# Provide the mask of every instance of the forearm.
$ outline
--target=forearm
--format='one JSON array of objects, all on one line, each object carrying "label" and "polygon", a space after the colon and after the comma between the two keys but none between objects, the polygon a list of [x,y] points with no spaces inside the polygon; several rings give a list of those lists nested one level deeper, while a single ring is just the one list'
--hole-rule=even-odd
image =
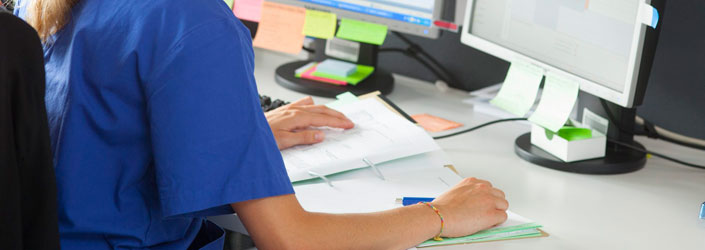
[{"label": "forearm", "polygon": [[313,233],[307,237],[303,235],[300,237],[316,239],[316,244],[307,249],[407,249],[435,236],[440,231],[440,219],[430,208],[424,205],[414,205],[387,211],[367,214],[349,214],[339,215],[315,213],[309,213],[305,216],[308,223],[302,223],[303,227],[301,232]]},{"label": "forearm", "polygon": [[312,213],[304,211],[300,206],[293,195],[289,195],[235,204],[233,206],[256,243],[259,249],[406,249],[434,236],[440,231],[440,219],[431,208],[421,205],[415,205],[376,213],[362,214],[334,214]]}]

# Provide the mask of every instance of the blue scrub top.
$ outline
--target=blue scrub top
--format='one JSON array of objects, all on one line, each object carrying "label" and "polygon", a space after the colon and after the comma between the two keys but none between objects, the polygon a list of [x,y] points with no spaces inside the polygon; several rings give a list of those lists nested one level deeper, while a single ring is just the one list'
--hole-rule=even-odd
[{"label": "blue scrub top", "polygon": [[[260,106],[254,76],[254,58],[249,31],[237,20],[222,0],[159,0],[135,1],[81,0],[74,8],[70,23],[55,36],[52,44],[45,47],[45,57],[47,86],[46,101],[55,160],[58,189],[60,229],[62,249],[187,249],[199,233],[199,247],[221,236],[222,231],[204,222],[204,216],[232,213],[229,203],[293,193],[281,156]],[[18,15],[24,17],[28,1],[19,1]],[[202,249],[222,249],[222,238]]]}]

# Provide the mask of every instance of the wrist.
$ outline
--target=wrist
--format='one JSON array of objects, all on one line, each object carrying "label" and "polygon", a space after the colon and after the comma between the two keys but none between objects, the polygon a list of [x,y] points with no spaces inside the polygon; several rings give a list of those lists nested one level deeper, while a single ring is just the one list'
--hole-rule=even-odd
[{"label": "wrist", "polygon": [[436,223],[438,229],[436,235],[435,233],[432,239],[436,241],[440,241],[444,240],[441,238],[443,234],[444,236],[445,223],[445,219],[439,207],[435,204],[431,202],[419,202],[418,205],[422,205],[423,206],[428,210],[432,211],[436,218]]}]

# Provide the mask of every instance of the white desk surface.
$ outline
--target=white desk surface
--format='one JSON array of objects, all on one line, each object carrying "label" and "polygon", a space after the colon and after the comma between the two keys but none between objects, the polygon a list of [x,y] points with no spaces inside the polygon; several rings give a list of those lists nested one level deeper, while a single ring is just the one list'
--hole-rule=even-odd
[{"label": "white desk surface", "polygon": [[[514,141],[516,137],[530,130],[528,125],[520,123],[506,123],[490,126],[474,132],[438,141],[462,177],[476,177],[488,180],[505,192],[512,211],[541,223],[550,236],[546,238],[540,238],[445,247],[441,249],[687,249],[705,249],[705,223],[697,218],[700,206],[705,200],[705,171],[682,166],[657,158],[649,159],[644,169],[630,174],[607,176],[597,176],[567,173],[536,166],[521,159],[514,154]],[[388,97],[409,114],[427,113],[456,121],[470,126],[497,119],[486,115],[474,113],[471,107],[460,102],[466,95],[438,93],[431,84],[404,77],[395,76],[397,82],[393,93]],[[255,73],[260,93],[276,98],[292,101],[305,96],[278,86],[274,80],[274,69],[279,65],[297,58],[257,49]],[[648,149],[695,163],[705,163],[705,152],[693,150],[667,143],[644,138],[638,138]],[[332,99],[314,98],[318,102],[325,103]]]}]

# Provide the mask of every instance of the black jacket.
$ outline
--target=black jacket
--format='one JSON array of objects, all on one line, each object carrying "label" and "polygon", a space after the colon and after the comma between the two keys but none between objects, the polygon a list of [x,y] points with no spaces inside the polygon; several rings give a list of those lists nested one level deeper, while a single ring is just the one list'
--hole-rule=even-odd
[{"label": "black jacket", "polygon": [[45,89],[45,76],[42,47],[36,32],[27,23],[0,8],[0,249],[6,250],[25,249],[30,250],[59,249],[56,187],[44,99]]}]

